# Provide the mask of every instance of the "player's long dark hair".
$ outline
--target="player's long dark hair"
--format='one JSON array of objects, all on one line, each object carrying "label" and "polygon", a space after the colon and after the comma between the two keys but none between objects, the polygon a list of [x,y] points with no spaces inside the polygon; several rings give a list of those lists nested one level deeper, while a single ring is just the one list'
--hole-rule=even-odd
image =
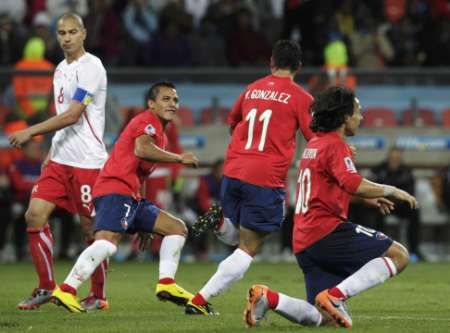
[{"label": "player's long dark hair", "polygon": [[352,116],[354,111],[354,102],[355,96],[352,90],[342,87],[330,87],[323,92],[318,94],[311,106],[310,110],[312,115],[312,120],[310,127],[313,132],[328,132],[338,129],[345,121],[345,116]]},{"label": "player's long dark hair", "polygon": [[300,45],[296,41],[288,40],[278,40],[275,44],[272,50],[272,58],[274,62],[275,67],[279,69],[287,69],[293,72],[297,71],[301,65],[301,59],[302,53]]}]

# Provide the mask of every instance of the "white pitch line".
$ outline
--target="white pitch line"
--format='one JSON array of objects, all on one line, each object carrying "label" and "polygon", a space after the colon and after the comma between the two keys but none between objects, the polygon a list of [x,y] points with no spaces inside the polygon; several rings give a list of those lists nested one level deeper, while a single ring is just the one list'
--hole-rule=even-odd
[{"label": "white pitch line", "polygon": [[354,316],[354,318],[360,319],[364,319],[385,320],[404,320],[423,321],[450,321],[450,318],[429,317],[422,317],[402,316],[376,316],[364,315],[360,315],[358,316]]}]

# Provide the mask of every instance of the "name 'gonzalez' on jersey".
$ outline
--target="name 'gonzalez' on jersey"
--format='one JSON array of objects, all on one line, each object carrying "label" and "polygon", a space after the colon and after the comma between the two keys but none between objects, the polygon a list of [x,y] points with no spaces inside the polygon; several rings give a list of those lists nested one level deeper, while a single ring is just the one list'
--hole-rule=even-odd
[{"label": "name 'gonzalez' on jersey", "polygon": [[61,61],[55,71],[53,83],[54,87],[55,103],[57,114],[65,112],[74,98],[77,91],[85,91],[87,100],[80,101],[88,105],[77,123],[57,131],[53,137],[52,144],[51,160],[61,164],[88,169],[98,169],[102,167],[107,158],[107,152],[103,140],[105,121],[105,110],[107,83],[106,72],[99,58],[89,53],[86,53],[78,59],[68,64],[66,60]]},{"label": "name 'gonzalez' on jersey", "polygon": [[286,183],[286,176],[294,154],[296,145],[296,133],[299,128],[307,141],[314,135],[309,127],[311,120],[309,110],[313,97],[290,78],[278,77],[273,75],[269,75],[249,85],[241,94],[232,109],[228,118],[229,125],[234,128],[231,140],[227,150],[227,154],[224,166],[224,175],[257,185],[271,187],[284,188]]}]

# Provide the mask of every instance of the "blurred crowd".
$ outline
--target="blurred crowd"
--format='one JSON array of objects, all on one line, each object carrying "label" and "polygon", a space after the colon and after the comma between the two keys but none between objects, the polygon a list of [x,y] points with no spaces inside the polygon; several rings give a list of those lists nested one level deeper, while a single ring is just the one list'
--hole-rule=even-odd
[{"label": "blurred crowd", "polygon": [[[425,241],[434,244],[447,244],[449,235],[450,197],[450,167],[436,172],[429,176],[417,178],[404,160],[402,151],[394,146],[388,152],[386,160],[366,171],[370,179],[392,185],[415,194],[420,203],[420,210],[412,211],[398,204],[393,214],[387,218],[374,211],[358,205],[352,205],[350,220],[359,222],[368,227],[372,227],[400,239],[407,244],[413,261],[426,260],[428,256],[423,253],[421,245]],[[0,151],[0,243],[0,262],[30,260],[25,246],[26,226],[24,215],[32,189],[41,171],[41,164],[44,156],[42,140],[38,139],[26,143],[23,150]],[[198,174],[185,175],[179,165],[160,165],[145,182],[145,197],[160,207],[181,217],[190,228],[200,214],[204,214],[210,206],[220,201],[220,184],[224,160],[218,159],[208,167],[204,167]],[[294,261],[291,251],[292,228],[296,188],[295,178],[291,178],[286,185],[287,193],[292,194],[286,198],[286,215],[282,230],[273,236],[271,241],[266,244],[258,258],[273,261]],[[55,252],[58,259],[73,259],[83,248],[77,216],[73,216],[63,210],[57,210],[50,220],[58,246]],[[219,244],[211,233],[197,238],[190,236],[183,254],[183,260],[189,261],[221,260],[232,249]],[[133,259],[148,260],[157,259],[161,240],[160,236],[154,235],[150,250],[140,253],[137,239],[132,237],[120,247],[115,259],[120,261]],[[178,152],[183,151],[179,144],[177,122],[167,128],[171,151]],[[430,225],[435,232],[430,236],[426,230]],[[393,220],[397,226],[395,230],[391,228]],[[400,235],[400,230],[405,230],[404,235]],[[444,252],[449,250],[445,247]]]},{"label": "blurred crowd", "polygon": [[12,66],[24,56],[24,48],[32,38],[41,38],[45,44],[45,59],[56,65],[62,58],[55,37],[55,24],[57,17],[68,11],[75,11],[84,18],[88,33],[86,48],[101,58],[107,66],[257,66],[267,62],[272,43],[281,37],[299,40],[304,50],[303,62],[307,66],[322,66],[331,62],[344,63],[352,67],[379,68],[387,66],[449,66],[450,59],[450,2],[446,0],[391,0],[369,1],[342,0],[78,0],[1,0],[0,5],[0,65]]}]

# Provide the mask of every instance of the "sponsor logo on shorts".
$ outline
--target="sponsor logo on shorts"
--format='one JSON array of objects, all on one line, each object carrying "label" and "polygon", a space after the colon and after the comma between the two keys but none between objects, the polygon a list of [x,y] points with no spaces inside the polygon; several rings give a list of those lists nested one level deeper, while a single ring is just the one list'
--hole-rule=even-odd
[{"label": "sponsor logo on shorts", "polygon": [[37,193],[38,191],[38,185],[34,185],[32,189],[32,193]]},{"label": "sponsor logo on shorts", "polygon": [[127,231],[128,226],[127,217],[126,219],[125,217],[121,219],[121,225],[125,231],[126,229]]},{"label": "sponsor logo on shorts", "polygon": [[375,236],[377,240],[384,240],[388,238],[385,234],[381,232],[377,232]]}]

